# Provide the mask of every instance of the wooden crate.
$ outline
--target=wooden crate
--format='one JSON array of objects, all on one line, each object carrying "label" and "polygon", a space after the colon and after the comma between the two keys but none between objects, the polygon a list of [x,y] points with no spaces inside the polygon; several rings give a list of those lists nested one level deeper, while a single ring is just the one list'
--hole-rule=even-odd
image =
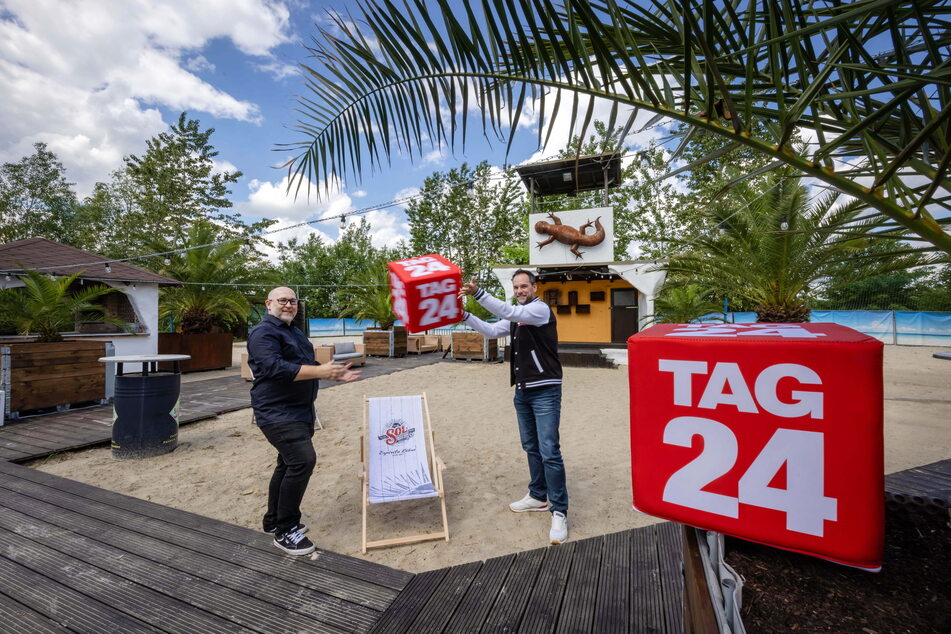
[{"label": "wooden crate", "polygon": [[405,327],[401,326],[396,326],[391,330],[368,330],[364,331],[363,339],[364,345],[364,354],[371,356],[404,357],[407,353],[407,332]]},{"label": "wooden crate", "polygon": [[498,357],[498,339],[489,339],[476,332],[453,332],[451,336],[452,338],[452,353],[454,359],[463,359],[489,361],[495,361]]},{"label": "wooden crate", "polygon": [[86,340],[51,343],[11,343],[0,348],[2,385],[7,394],[7,410],[12,413],[96,401],[104,402],[106,365],[97,360],[106,355],[107,342]]},{"label": "wooden crate", "polygon": [[[233,335],[228,333],[188,334],[180,333],[159,333],[158,354],[182,354],[191,356],[190,360],[180,362],[181,372],[190,372],[215,369],[222,369],[230,367],[232,363],[232,355]],[[173,363],[163,363],[158,366],[163,370],[172,371]]]}]

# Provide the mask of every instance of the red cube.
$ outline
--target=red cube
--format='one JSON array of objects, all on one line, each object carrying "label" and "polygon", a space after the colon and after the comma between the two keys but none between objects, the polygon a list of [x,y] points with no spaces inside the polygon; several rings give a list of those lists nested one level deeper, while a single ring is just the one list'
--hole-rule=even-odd
[{"label": "red cube", "polygon": [[633,502],[637,510],[683,523],[873,571],[881,568],[884,534],[884,496],[882,342],[849,328],[833,324],[662,324],[646,329],[628,339],[630,389]]},{"label": "red cube", "polygon": [[462,283],[460,269],[436,253],[388,263],[393,313],[406,325],[408,332],[418,332],[456,323],[462,319],[462,307],[457,295]]}]

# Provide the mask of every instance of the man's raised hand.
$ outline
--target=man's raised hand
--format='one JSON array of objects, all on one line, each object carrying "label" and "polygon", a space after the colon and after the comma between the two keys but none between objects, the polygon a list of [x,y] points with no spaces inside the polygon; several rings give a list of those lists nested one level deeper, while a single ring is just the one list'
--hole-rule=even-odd
[{"label": "man's raised hand", "polygon": [[468,295],[473,295],[477,292],[479,288],[476,282],[475,276],[472,276],[469,282],[462,285],[457,296],[461,299]]}]

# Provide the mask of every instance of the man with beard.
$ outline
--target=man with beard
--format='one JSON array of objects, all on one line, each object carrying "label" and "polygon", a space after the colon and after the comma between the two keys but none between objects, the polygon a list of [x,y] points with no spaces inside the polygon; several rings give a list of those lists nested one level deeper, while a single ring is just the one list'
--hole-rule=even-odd
[{"label": "man with beard", "polygon": [[304,535],[308,528],[301,523],[300,506],[317,460],[312,441],[316,421],[314,405],[318,389],[318,379],[348,382],[356,380],[362,374],[345,366],[317,364],[312,343],[293,323],[298,309],[298,300],[293,290],[286,287],[279,287],[270,291],[266,300],[267,314],[249,333],[247,344],[249,365],[254,375],[251,397],[256,422],[267,439],[278,451],[277,463],[269,484],[267,511],[263,519],[263,531],[275,534],[274,545],[292,555],[305,555],[314,551],[316,546]]},{"label": "man with beard", "polygon": [[559,432],[562,385],[562,370],[558,354],[558,341],[555,315],[549,306],[538,298],[535,274],[519,268],[511,277],[517,305],[510,305],[490,295],[478,287],[474,277],[459,290],[459,298],[470,295],[482,306],[501,320],[490,324],[465,311],[463,319],[468,326],[487,337],[510,336],[511,357],[510,372],[511,383],[515,388],[514,402],[522,447],[527,454],[530,476],[528,492],[523,498],[508,505],[513,512],[551,511],[552,519],[549,537],[552,544],[561,544],[568,539],[568,497],[563,459],[560,450]]}]

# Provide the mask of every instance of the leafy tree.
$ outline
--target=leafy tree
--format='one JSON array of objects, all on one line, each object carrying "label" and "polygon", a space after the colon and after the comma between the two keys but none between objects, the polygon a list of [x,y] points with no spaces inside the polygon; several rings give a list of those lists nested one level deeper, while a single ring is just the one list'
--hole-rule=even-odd
[{"label": "leafy tree", "polygon": [[720,312],[720,306],[710,299],[710,291],[696,284],[688,284],[683,286],[673,286],[662,289],[661,293],[654,299],[654,315],[650,322],[655,323],[688,323],[710,314]]},{"label": "leafy tree", "polygon": [[[185,283],[183,287],[168,287],[161,289],[159,312],[161,319],[173,317],[176,321],[178,331],[185,333],[204,333],[226,330],[245,324],[251,310],[248,292],[237,284],[250,283],[275,284],[273,274],[256,266],[256,255],[243,241],[233,240],[208,247],[194,248],[221,240],[221,229],[209,221],[192,224],[186,237],[187,250],[183,253],[171,255],[169,264],[161,267],[159,273]],[[155,250],[162,249],[160,243]]]},{"label": "leafy tree", "polygon": [[903,269],[918,262],[914,255],[887,257],[884,253],[868,260],[846,269],[836,266],[846,259],[860,253],[868,241],[861,237],[868,225],[862,218],[864,205],[857,200],[837,207],[838,194],[829,194],[810,206],[806,190],[799,179],[773,174],[769,179],[765,193],[745,185],[738,186],[746,198],[746,204],[738,209],[724,205],[715,205],[711,210],[711,224],[717,229],[683,245],[690,250],[672,257],[665,267],[677,280],[693,282],[714,290],[735,304],[745,302],[757,312],[759,322],[808,322],[810,300],[821,284],[842,285],[890,271]]},{"label": "leafy tree", "polygon": [[946,264],[919,280],[912,289],[913,305],[916,310],[929,311],[946,311],[951,312],[951,264]]},{"label": "leafy tree", "polygon": [[77,204],[76,196],[73,190],[74,184],[66,181],[65,168],[53,152],[49,151],[45,143],[34,143],[34,153],[15,163],[4,163],[0,168],[0,243],[31,237],[43,237],[66,243],[79,232],[73,221]]},{"label": "leafy tree", "polygon": [[521,203],[521,189],[513,171],[506,172],[499,176],[493,175],[489,162],[482,162],[473,169],[464,163],[458,168],[454,168],[445,173],[435,172],[424,181],[420,197],[411,201],[406,211],[410,229],[410,248],[413,255],[438,253],[460,267],[465,275],[474,275],[483,280],[490,279],[489,270],[492,265],[504,261],[506,254],[505,248],[526,241],[527,213]]},{"label": "leafy tree", "polygon": [[[671,181],[661,180],[668,171],[669,155],[662,149],[652,144],[648,148],[625,156],[619,130],[610,131],[603,122],[594,121],[595,132],[583,144],[580,137],[574,137],[567,148],[558,154],[558,158],[563,159],[602,154],[618,153],[622,154],[621,186],[609,188],[607,203],[614,211],[614,259],[625,260],[632,256],[632,246],[644,257],[650,259],[665,255],[672,240],[696,225],[696,221],[685,211],[689,208],[683,204],[684,196],[677,191]],[[574,196],[562,195],[546,197],[540,202],[546,212],[605,206],[602,190],[578,193]]]},{"label": "leafy tree", "polygon": [[61,332],[72,330],[79,314],[96,314],[100,320],[128,329],[128,324],[106,314],[103,306],[97,304],[92,300],[117,290],[106,285],[89,285],[79,289],[69,288],[80,274],[52,278],[36,271],[28,270],[19,275],[24,285],[20,288],[5,289],[0,295],[0,313],[4,314],[6,320],[14,325],[18,333],[25,336],[38,332],[37,342],[57,342],[63,340]]},{"label": "leafy tree", "polygon": [[341,316],[364,320],[371,320],[379,327],[383,329],[391,329],[397,318],[393,312],[389,284],[389,274],[387,264],[389,260],[385,252],[377,252],[362,263],[352,278],[353,282],[362,286],[351,289],[348,294],[349,298],[347,303],[340,311]]},{"label": "leafy tree", "polygon": [[[298,289],[298,296],[304,299],[308,307],[308,315],[338,318],[345,313],[350,305],[361,292],[354,288],[367,283],[368,271],[373,271],[373,264],[381,258],[384,262],[402,259],[410,255],[401,249],[378,249],[373,246],[369,233],[371,228],[365,218],[361,218],[359,223],[350,223],[336,242],[326,243],[319,236],[311,235],[302,243],[295,239],[279,245],[279,263],[275,274],[281,283]],[[388,277],[372,283],[388,286]]]},{"label": "leafy tree", "polygon": [[[730,146],[745,146],[859,200],[889,221],[887,230],[914,235],[951,254],[951,237],[944,228],[951,220],[951,162],[947,141],[951,127],[951,93],[941,79],[947,63],[945,2],[938,0],[838,2],[832,0],[728,3],[726,11],[715,2],[540,0],[530,3],[457,3],[452,0],[432,0],[394,9],[387,0],[367,0],[360,16],[336,16],[333,28],[322,29],[309,48],[313,59],[296,126],[302,140],[284,146],[296,155],[287,162],[291,184],[316,177],[327,182],[388,163],[394,153],[415,159],[431,147],[463,145],[473,130],[511,145],[523,111],[531,105],[539,115],[539,145],[568,112],[571,129],[580,122],[584,138],[597,100],[611,102],[608,130],[628,130],[635,117],[620,115],[622,107],[647,111],[730,140]],[[805,156],[791,146],[796,128],[808,129],[817,142]],[[481,125],[471,125],[471,112],[480,112]]]},{"label": "leafy tree", "polygon": [[131,155],[125,158],[124,174],[132,184],[130,195],[136,209],[141,235],[173,236],[182,243],[190,227],[200,220],[209,219],[241,232],[247,228],[234,216],[223,211],[232,207],[228,185],[237,182],[242,175],[240,171],[216,171],[213,160],[218,154],[209,140],[215,128],[202,131],[198,120],[187,118],[187,113],[183,112],[176,123],[170,126],[170,130],[148,140],[146,152],[141,156]]}]

